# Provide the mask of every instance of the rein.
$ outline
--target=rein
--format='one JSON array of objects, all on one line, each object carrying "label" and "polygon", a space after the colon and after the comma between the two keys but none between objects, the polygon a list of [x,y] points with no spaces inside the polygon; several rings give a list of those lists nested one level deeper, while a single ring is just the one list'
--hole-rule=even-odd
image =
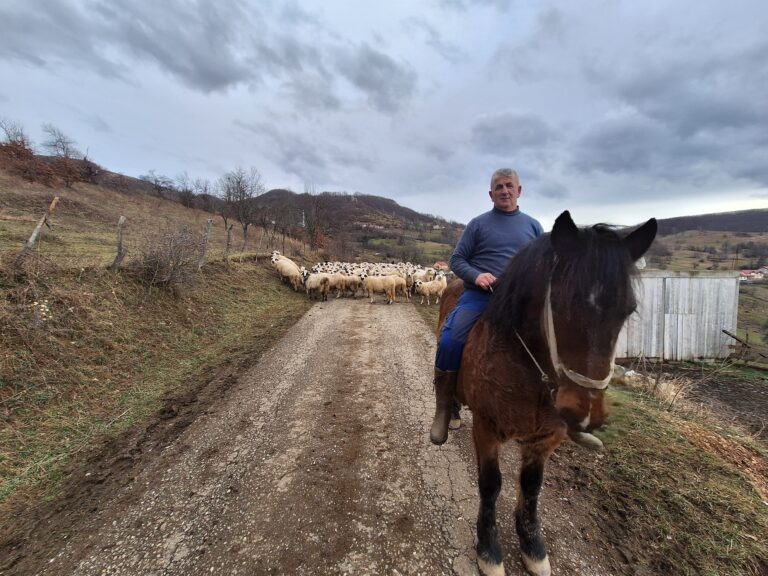
[{"label": "rein", "polygon": [[[614,368],[615,351],[610,363],[610,368],[607,376],[602,379],[593,379],[583,375],[565,366],[561,361],[558,353],[550,295],[551,289],[551,283],[548,283],[545,298],[544,313],[546,317],[545,325],[546,329],[546,338],[552,365],[557,375],[562,376],[581,387],[598,390],[602,390],[606,388],[611,380]],[[515,334],[541,374],[542,382],[549,382],[549,378],[541,367],[524,341],[515,329]]]}]

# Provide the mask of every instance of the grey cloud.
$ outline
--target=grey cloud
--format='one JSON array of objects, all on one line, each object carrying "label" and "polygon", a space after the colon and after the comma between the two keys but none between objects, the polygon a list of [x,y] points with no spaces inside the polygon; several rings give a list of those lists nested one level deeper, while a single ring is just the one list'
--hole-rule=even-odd
[{"label": "grey cloud", "polygon": [[109,124],[105,121],[98,115],[83,115],[83,119],[85,123],[89,125],[95,130],[99,132],[108,133],[112,133],[113,131]]},{"label": "grey cloud", "polygon": [[[536,185],[532,189],[532,194],[551,199],[558,200],[566,199],[570,196],[565,186],[557,182],[551,181],[544,181]],[[524,193],[528,195],[528,187],[524,187]]]},{"label": "grey cloud", "polygon": [[405,21],[405,26],[410,29],[421,32],[425,35],[427,45],[434,49],[437,53],[447,61],[455,64],[466,58],[466,52],[457,45],[445,40],[435,28],[424,18],[411,18]]},{"label": "grey cloud", "polygon": [[264,122],[249,123],[238,121],[234,123],[239,128],[259,137],[259,146],[265,154],[287,173],[295,175],[302,179],[321,182],[330,180],[332,169],[355,167],[370,170],[373,165],[372,161],[359,152],[341,148],[324,141],[320,142],[312,141],[298,132],[288,132],[278,123],[273,124]]},{"label": "grey cloud", "polygon": [[545,122],[536,116],[530,114],[512,113],[505,113],[494,116],[483,118],[475,123],[471,130],[471,139],[476,148],[485,154],[506,155],[512,152],[538,149],[548,144],[554,137],[554,133]]},{"label": "grey cloud", "polygon": [[69,62],[78,68],[93,68],[100,75],[111,78],[122,77],[125,71],[124,66],[110,61],[102,55],[99,48],[98,33],[99,26],[94,24],[86,12],[82,11],[75,5],[49,0],[40,0],[34,3],[28,2],[18,2],[0,7],[0,58],[21,60],[30,65],[52,69],[56,68],[60,63]]},{"label": "grey cloud", "polygon": [[597,171],[608,173],[634,173],[652,171],[663,171],[663,166],[669,161],[674,161],[673,135],[661,125],[642,117],[633,117],[608,120],[590,128],[575,145],[575,151],[572,162],[575,169],[587,173]]},{"label": "grey cloud", "polygon": [[322,28],[322,23],[315,15],[303,9],[294,1],[288,1],[281,8],[280,17],[281,23],[291,26],[302,25],[306,25],[313,29],[317,29]]},{"label": "grey cloud", "polygon": [[632,67],[617,71],[610,64],[585,66],[584,73],[607,94],[614,93],[624,108],[635,111],[634,120],[613,121],[594,127],[582,138],[575,162],[585,170],[599,170],[616,173],[634,173],[639,170],[648,170],[660,177],[687,177],[694,173],[723,173],[765,185],[768,181],[765,159],[768,155],[768,138],[763,128],[768,122],[768,43],[762,41],[757,45],[739,51],[718,53],[698,50],[634,63]]},{"label": "grey cloud", "polygon": [[537,15],[535,27],[530,35],[519,42],[501,44],[496,50],[491,59],[492,68],[506,71],[518,81],[523,80],[533,81],[538,79],[546,73],[551,67],[551,63],[546,61],[548,51],[552,46],[561,45],[565,42],[568,26],[564,16],[561,11],[554,7],[548,7]]},{"label": "grey cloud", "polygon": [[[239,84],[259,82],[266,74],[292,82],[307,71],[328,75],[317,47],[318,36],[312,33],[320,27],[316,19],[293,3],[283,6],[276,16],[268,12],[272,6],[247,4],[241,0],[195,1],[170,0],[159,3],[148,0],[121,1],[87,0],[83,7],[53,0],[39,0],[33,3],[19,2],[17,6],[0,8],[0,57],[22,60],[32,65],[49,67],[62,63],[92,70],[105,77],[126,79],[134,75],[134,67],[128,68],[126,55],[152,63],[194,89],[206,92],[222,91]],[[293,34],[295,29],[301,29],[301,34]]]},{"label": "grey cloud", "polygon": [[288,35],[274,36],[268,40],[264,39],[255,40],[253,45],[254,55],[250,60],[250,64],[256,69],[260,68],[268,71],[275,76],[286,74],[290,76],[311,71],[316,72],[329,78],[329,73],[324,67],[321,54],[313,45],[304,43]]},{"label": "grey cloud", "polygon": [[121,5],[103,2],[95,3],[94,8],[105,22],[105,31],[113,42],[140,58],[153,62],[180,79],[189,86],[207,92],[217,91],[253,78],[256,72],[247,65],[240,53],[243,29],[247,29],[249,21],[247,13],[237,1],[231,0],[217,3],[202,2],[192,5],[185,3],[126,2]]},{"label": "grey cloud", "polygon": [[416,75],[410,68],[403,64],[399,64],[389,56],[372,48],[367,44],[358,49],[342,51],[337,56],[336,63],[338,71],[354,86],[365,94],[376,109],[382,112],[392,113],[400,109],[404,102],[410,98],[416,89]]},{"label": "grey cloud", "polygon": [[439,0],[439,4],[449,9],[461,11],[463,12],[479,6],[484,7],[494,7],[501,11],[506,11],[513,5],[515,0]]},{"label": "grey cloud", "polygon": [[113,131],[111,127],[101,116],[90,111],[85,111],[78,106],[63,103],[63,106],[84,123],[94,129],[95,131],[105,133],[112,133]]},{"label": "grey cloud", "polygon": [[765,147],[754,149],[750,143],[725,141],[710,134],[684,138],[660,122],[641,116],[613,119],[593,126],[576,141],[570,163],[573,169],[584,174],[602,173],[635,177],[649,177],[667,181],[681,181],[704,184],[726,174],[733,178],[745,179],[768,186],[768,170],[763,160],[768,152]]},{"label": "grey cloud", "polygon": [[[713,59],[696,62],[679,60],[671,62],[652,63],[636,65],[631,76],[620,78],[614,87],[618,96],[648,116],[664,123],[683,136],[689,136],[699,131],[734,128],[738,129],[768,120],[768,77],[765,63],[759,68],[747,67],[739,57],[732,60]],[[763,56],[768,62],[768,51]]]},{"label": "grey cloud", "polygon": [[425,145],[424,145],[422,149],[425,154],[430,157],[441,162],[445,162],[455,156],[456,152],[452,149],[436,143],[430,143]]},{"label": "grey cloud", "polygon": [[300,110],[311,110],[315,109],[328,110],[337,110],[341,108],[341,101],[335,92],[332,78],[313,74],[298,74],[287,82],[285,88],[290,99],[297,104]]}]

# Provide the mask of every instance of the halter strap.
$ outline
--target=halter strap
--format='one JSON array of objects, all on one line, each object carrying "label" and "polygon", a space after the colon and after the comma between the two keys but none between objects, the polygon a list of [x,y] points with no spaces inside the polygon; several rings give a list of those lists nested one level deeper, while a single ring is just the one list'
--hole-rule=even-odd
[{"label": "halter strap", "polygon": [[546,291],[544,309],[547,340],[551,361],[556,374],[563,376],[580,386],[587,388],[601,390],[606,388],[611,379],[614,370],[615,348],[611,358],[610,367],[608,374],[605,378],[599,380],[590,378],[568,368],[561,361],[558,352],[550,297],[551,287],[551,283],[548,283]]}]

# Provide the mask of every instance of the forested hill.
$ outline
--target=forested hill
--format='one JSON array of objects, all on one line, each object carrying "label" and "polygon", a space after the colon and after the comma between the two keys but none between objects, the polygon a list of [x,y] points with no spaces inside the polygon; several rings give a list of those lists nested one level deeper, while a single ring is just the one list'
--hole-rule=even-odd
[{"label": "forested hill", "polygon": [[768,209],[750,210],[680,217],[658,220],[660,235],[669,235],[692,230],[697,231],[746,232],[754,232],[763,233],[768,232]]},{"label": "forested hill", "polygon": [[416,229],[435,226],[446,226],[460,229],[460,224],[448,222],[440,217],[420,213],[399,204],[391,199],[378,196],[358,193],[353,194],[334,192],[325,192],[317,194],[297,193],[283,189],[273,189],[257,197],[256,201],[259,206],[267,208],[267,212],[278,213],[285,211],[291,211],[306,219],[318,215],[330,217],[334,222],[334,228],[357,228],[364,225],[375,227],[406,229]]}]

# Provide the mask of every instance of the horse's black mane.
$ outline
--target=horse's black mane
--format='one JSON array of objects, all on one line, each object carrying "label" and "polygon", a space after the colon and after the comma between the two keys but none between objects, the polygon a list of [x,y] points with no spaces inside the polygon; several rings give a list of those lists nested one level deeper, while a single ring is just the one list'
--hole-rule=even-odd
[{"label": "horse's black mane", "polygon": [[560,297],[567,302],[578,302],[596,282],[610,288],[611,301],[617,306],[634,307],[632,281],[637,272],[628,252],[622,245],[622,236],[608,225],[598,224],[591,227],[580,228],[577,242],[555,258],[555,251],[552,245],[550,232],[533,241],[511,258],[505,270],[494,287],[494,294],[483,316],[499,333],[510,335],[522,328],[532,312],[537,318],[541,311],[545,292],[550,279],[556,269],[557,277],[563,281],[559,283]]}]

